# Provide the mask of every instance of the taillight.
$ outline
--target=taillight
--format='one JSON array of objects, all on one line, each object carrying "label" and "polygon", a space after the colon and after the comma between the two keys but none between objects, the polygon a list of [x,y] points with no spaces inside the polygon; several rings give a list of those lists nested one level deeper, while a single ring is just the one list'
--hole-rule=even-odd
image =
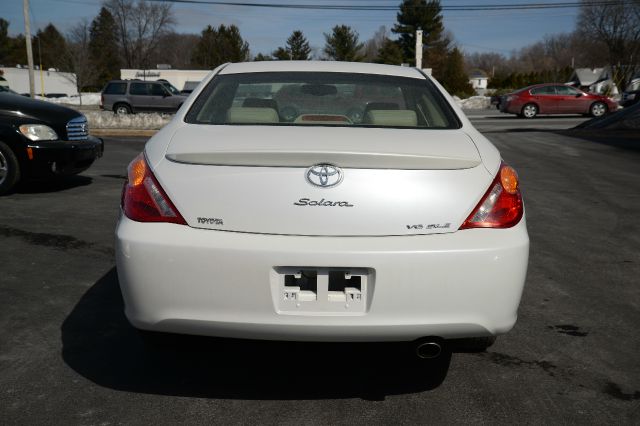
[{"label": "taillight", "polygon": [[101,94],[100,101],[100,107],[103,107],[104,105],[104,94]]},{"label": "taillight", "polygon": [[159,184],[149,167],[142,152],[129,165],[127,171],[127,180],[124,185],[122,197],[122,207],[124,212],[127,217],[135,221],[142,222],[167,222],[186,225],[185,221]]},{"label": "taillight", "polygon": [[507,228],[512,227],[520,221],[523,215],[523,204],[519,186],[518,176],[513,168],[503,163],[498,174],[485,194],[471,214],[462,225],[459,229],[482,228]]}]

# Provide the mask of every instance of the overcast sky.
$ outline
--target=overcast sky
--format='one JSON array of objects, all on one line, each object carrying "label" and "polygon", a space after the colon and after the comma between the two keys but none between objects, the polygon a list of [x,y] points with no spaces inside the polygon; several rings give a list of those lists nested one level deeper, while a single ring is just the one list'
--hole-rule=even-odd
[{"label": "overcast sky", "polygon": [[[328,33],[333,26],[339,24],[349,25],[358,31],[361,41],[368,39],[383,24],[390,30],[396,20],[396,11],[331,11],[275,9],[229,6],[183,4],[173,4],[173,9],[176,20],[175,31],[183,33],[199,33],[206,25],[233,24],[238,26],[244,39],[248,41],[252,54],[267,53],[282,45],[293,30],[299,29],[303,31],[313,48],[321,50],[324,43],[323,33]],[[575,24],[578,9],[546,9],[527,11],[501,11],[479,12],[444,11],[444,26],[453,34],[455,42],[466,52],[489,51],[508,54],[513,50],[541,39],[544,35],[572,31]],[[91,21],[98,13],[103,0],[30,0],[33,33],[51,22],[64,33],[77,22],[84,19]],[[24,33],[23,0],[3,0],[0,16],[10,22],[10,35]],[[331,1],[311,0],[251,0],[261,3],[330,4],[387,5],[400,5],[400,0],[335,0]],[[534,2],[530,0],[442,0],[441,5],[517,4]],[[545,0],[546,4],[562,0]]]}]

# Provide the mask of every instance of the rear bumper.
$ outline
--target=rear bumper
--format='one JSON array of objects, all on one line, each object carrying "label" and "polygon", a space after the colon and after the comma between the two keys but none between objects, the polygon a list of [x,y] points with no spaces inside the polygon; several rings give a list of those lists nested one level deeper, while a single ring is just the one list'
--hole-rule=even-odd
[{"label": "rear bumper", "polygon": [[[527,269],[529,242],[524,219],[515,228],[500,230],[475,229],[440,235],[389,237],[310,237],[249,234],[203,230],[172,224],[139,223],[122,216],[116,229],[116,257],[119,280],[125,303],[125,314],[135,327],[148,330],[227,337],[282,340],[335,341],[406,341],[425,336],[456,338],[488,336],[508,332],[515,323]],[[365,310],[359,313],[327,312],[321,313],[282,311],[279,306],[282,295],[278,289],[279,267],[332,268],[361,268],[370,271]]]},{"label": "rear bumper", "polygon": [[102,139],[96,138],[90,136],[87,140],[77,141],[52,141],[44,142],[30,143],[26,146],[31,149],[33,154],[33,158],[25,161],[25,170],[30,177],[39,177],[53,174],[58,175],[67,175],[80,173],[90,167],[95,160],[103,155],[104,145]]}]

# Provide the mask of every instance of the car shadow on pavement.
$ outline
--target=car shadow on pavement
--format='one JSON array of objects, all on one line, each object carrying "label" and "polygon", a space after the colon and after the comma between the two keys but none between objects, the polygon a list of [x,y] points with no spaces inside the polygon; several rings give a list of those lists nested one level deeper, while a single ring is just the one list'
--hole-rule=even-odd
[{"label": "car shadow on pavement", "polygon": [[614,147],[620,149],[632,151],[640,151],[640,127],[639,129],[619,130],[595,129],[572,129],[556,132],[558,133],[567,136]]},{"label": "car shadow on pavement", "polygon": [[153,346],[144,342],[140,335],[125,319],[116,270],[113,268],[86,292],[62,325],[63,360],[77,373],[99,385],[117,390],[165,395],[233,399],[329,399],[358,397],[369,400],[382,400],[388,395],[422,392],[438,387],[446,377],[451,359],[450,353],[432,361],[416,360],[413,345],[380,343],[341,344],[263,341],[166,335]]},{"label": "car shadow on pavement", "polygon": [[28,180],[19,183],[15,190],[16,193],[25,194],[33,194],[57,192],[89,185],[92,183],[93,179],[90,177],[78,175],[71,175],[73,176],[56,177],[45,179],[38,179]]}]

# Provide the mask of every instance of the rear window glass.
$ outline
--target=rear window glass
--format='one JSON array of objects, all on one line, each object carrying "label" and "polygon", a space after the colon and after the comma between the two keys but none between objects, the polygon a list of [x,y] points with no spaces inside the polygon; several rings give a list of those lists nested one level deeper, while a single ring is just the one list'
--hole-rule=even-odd
[{"label": "rear window glass", "polygon": [[185,118],[189,123],[220,125],[256,125],[297,126],[311,125],[324,126],[397,127],[404,128],[459,128],[460,124],[455,114],[440,92],[429,80],[379,75],[342,73],[282,72],[265,72],[222,75],[215,77],[200,95]]},{"label": "rear window glass", "polygon": [[126,83],[109,83],[106,87],[104,91],[105,94],[109,94],[124,95],[126,92]]}]

